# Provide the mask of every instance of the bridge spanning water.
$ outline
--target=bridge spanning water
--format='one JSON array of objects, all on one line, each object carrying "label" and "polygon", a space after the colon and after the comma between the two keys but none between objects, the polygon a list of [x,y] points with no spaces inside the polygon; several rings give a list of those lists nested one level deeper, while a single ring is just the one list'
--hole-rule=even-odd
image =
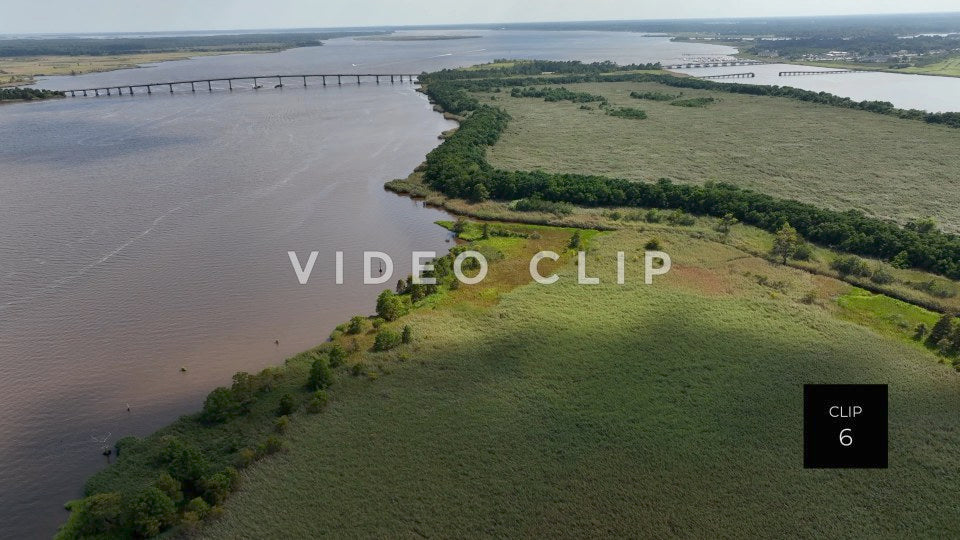
[{"label": "bridge spanning water", "polygon": [[780,71],[777,75],[781,77],[786,76],[824,75],[866,72],[862,70],[809,70],[807,71]]},{"label": "bridge spanning water", "polygon": [[705,79],[713,79],[736,78],[755,78],[756,76],[754,72],[742,72],[738,73],[733,73],[701,76],[700,78]]},{"label": "bridge spanning water", "polygon": [[274,88],[283,88],[285,79],[301,82],[303,86],[307,86],[310,78],[325,86],[332,84],[342,85],[346,82],[355,82],[359,85],[364,80],[378,84],[389,81],[391,83],[415,82],[418,76],[414,74],[293,74],[288,75],[246,76],[173,81],[144,84],[117,85],[65,90],[64,93],[72,97],[87,96],[113,95],[114,90],[119,95],[123,95],[125,90],[128,95],[134,95],[137,89],[146,94],[152,94],[156,88],[174,93],[176,88],[185,88],[188,84],[191,92],[196,92],[198,84],[202,89],[205,84],[207,91],[214,91],[213,83],[227,83],[227,89],[233,91],[235,82],[242,81],[251,81],[253,90],[263,88],[262,82],[271,83],[275,80]]},{"label": "bridge spanning water", "polygon": [[767,62],[745,60],[743,61],[727,61],[705,62],[691,62],[662,66],[662,69],[674,70],[675,69],[708,68],[718,67],[739,66],[747,66],[762,65]]}]

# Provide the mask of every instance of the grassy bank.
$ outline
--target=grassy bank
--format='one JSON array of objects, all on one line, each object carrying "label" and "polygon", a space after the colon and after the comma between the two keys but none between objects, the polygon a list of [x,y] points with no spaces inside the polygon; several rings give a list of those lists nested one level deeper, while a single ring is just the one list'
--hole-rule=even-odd
[{"label": "grassy bank", "polygon": [[[746,256],[733,248],[694,238],[683,229],[656,231],[657,238],[674,258],[675,269],[654,286],[643,286],[634,259],[653,233],[634,229],[604,234],[591,241],[588,263],[603,281],[597,286],[576,286],[576,266],[567,261],[555,286],[502,287],[507,271],[480,287],[465,287],[404,318],[418,336],[411,348],[390,357],[373,357],[390,371],[373,381],[351,379],[324,414],[306,418],[290,431],[289,451],[246,472],[243,489],[225,505],[224,517],[203,530],[202,537],[339,535],[344,536],[582,536],[586,535],[717,536],[869,535],[892,536],[957,534],[953,501],[941,494],[950,488],[951,450],[959,442],[954,412],[959,404],[957,376],[927,352],[838,319],[834,302],[805,304],[799,300],[809,289],[825,300],[847,290],[844,284]],[[891,383],[891,470],[854,472],[802,470],[800,442],[802,383],[842,381]],[[627,285],[615,285],[613,263],[618,249],[629,253]],[[544,240],[523,239],[513,254],[523,257],[544,245]],[[525,259],[514,270],[525,274]]]},{"label": "grassy bank", "polygon": [[191,57],[225,54],[236,54],[243,51],[227,51],[213,52],[176,52],[142,53],[101,56],[60,56],[8,57],[0,58],[0,87],[7,86],[36,84],[36,77],[73,75],[136,68],[146,64],[187,59]]},{"label": "grassy bank", "polygon": [[[565,85],[572,91],[604,95],[614,107],[641,106],[649,118],[635,123],[608,117],[601,110],[582,110],[578,104],[529,98],[512,98],[507,94],[481,93],[481,100],[503,108],[514,118],[498,143],[488,152],[491,165],[506,169],[593,174],[648,181],[664,177],[689,184],[711,180],[728,182],[783,198],[789,198],[843,210],[854,208],[902,223],[933,215],[944,229],[960,232],[960,154],[953,150],[960,144],[960,131],[878,115],[791,100],[667,87],[659,84],[618,82]],[[716,101],[703,108],[676,107],[667,102],[630,98],[630,92],[657,92],[689,98],[712,98]]]}]

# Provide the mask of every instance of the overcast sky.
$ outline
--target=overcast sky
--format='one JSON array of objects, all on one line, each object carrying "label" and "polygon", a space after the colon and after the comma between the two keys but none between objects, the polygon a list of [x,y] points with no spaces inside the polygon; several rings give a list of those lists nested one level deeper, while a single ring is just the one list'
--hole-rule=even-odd
[{"label": "overcast sky", "polygon": [[250,0],[0,0],[0,34],[242,29],[471,23],[635,19],[824,15],[872,13],[937,12],[956,11],[960,6],[956,0],[740,0],[735,1],[685,0],[674,2],[657,0]]}]

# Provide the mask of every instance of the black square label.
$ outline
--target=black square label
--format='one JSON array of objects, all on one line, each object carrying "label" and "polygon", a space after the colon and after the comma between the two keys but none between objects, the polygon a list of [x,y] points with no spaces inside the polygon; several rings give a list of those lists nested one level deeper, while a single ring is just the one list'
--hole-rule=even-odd
[{"label": "black square label", "polygon": [[804,386],[804,468],[888,468],[888,416],[887,385],[815,385],[809,384]]}]

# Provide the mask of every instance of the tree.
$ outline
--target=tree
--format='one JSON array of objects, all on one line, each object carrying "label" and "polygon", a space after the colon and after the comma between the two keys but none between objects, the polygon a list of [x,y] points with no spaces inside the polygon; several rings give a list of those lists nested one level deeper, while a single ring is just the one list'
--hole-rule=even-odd
[{"label": "tree", "polygon": [[927,328],[925,324],[921,322],[916,328],[913,337],[914,341],[919,341],[923,339],[927,332]]},{"label": "tree", "polygon": [[176,510],[174,504],[169,497],[156,487],[149,487],[137,494],[130,507],[131,515],[131,523],[136,534],[141,537],[152,537],[157,535],[163,530],[173,524],[176,516]]},{"label": "tree", "polygon": [[198,481],[206,474],[209,467],[208,463],[201,451],[194,446],[174,436],[164,437],[165,444],[160,453],[160,462],[167,464],[167,471],[171,477],[180,482],[186,491],[194,490]]},{"label": "tree", "polygon": [[88,538],[107,537],[111,533],[115,534],[124,522],[125,508],[122,496],[118,493],[112,492],[92,495],[83,499],[69,503],[68,507],[71,511],[70,517],[55,538],[61,539],[74,538]]},{"label": "tree", "polygon": [[771,250],[771,254],[777,257],[781,258],[782,264],[786,264],[787,260],[795,254],[800,241],[797,231],[786,221],[775,235],[773,246]]},{"label": "tree", "polygon": [[719,220],[715,226],[715,230],[720,233],[724,235],[724,237],[728,236],[733,226],[740,222],[733,214],[727,213]]},{"label": "tree", "polygon": [[890,265],[896,268],[900,269],[909,268],[910,266],[909,254],[905,251],[900,251],[897,255],[890,260]]},{"label": "tree", "polygon": [[277,416],[282,416],[289,415],[293,413],[295,409],[295,402],[293,397],[290,393],[285,393],[280,399],[277,411]]},{"label": "tree", "polygon": [[576,230],[569,241],[568,246],[570,249],[579,250],[582,246],[582,240],[581,235],[579,230]]},{"label": "tree", "polygon": [[[365,321],[365,317],[361,316],[355,316],[351,318],[347,328],[347,334],[360,334],[363,330],[364,325]],[[399,290],[399,283],[398,288]]]},{"label": "tree", "polygon": [[210,392],[205,400],[201,415],[202,420],[209,423],[221,423],[227,420],[232,415],[236,408],[236,403],[231,390],[225,387],[219,387]]},{"label": "tree", "polygon": [[925,342],[927,346],[933,348],[939,346],[940,341],[949,336],[952,330],[954,314],[947,312],[937,322],[930,331]]},{"label": "tree", "polygon": [[308,382],[308,388],[312,390],[318,390],[327,388],[332,384],[333,378],[333,373],[327,356],[321,356],[314,361],[311,367]]},{"label": "tree", "polygon": [[167,472],[162,471],[153,485],[159,489],[167,495],[175,504],[180,502],[182,498],[181,483],[175,479]]},{"label": "tree", "polygon": [[383,329],[376,335],[373,350],[376,351],[386,351],[394,348],[401,344],[402,340],[401,336],[389,329]]},{"label": "tree", "polygon": [[469,200],[475,203],[486,201],[490,198],[490,194],[486,186],[481,183],[476,183],[472,188],[470,193]]},{"label": "tree", "polygon": [[452,227],[452,232],[458,237],[466,230],[467,222],[463,217],[458,217]]},{"label": "tree", "polygon": [[401,299],[391,291],[385,290],[378,296],[376,308],[378,316],[388,321],[393,321],[403,315],[404,307]]}]

